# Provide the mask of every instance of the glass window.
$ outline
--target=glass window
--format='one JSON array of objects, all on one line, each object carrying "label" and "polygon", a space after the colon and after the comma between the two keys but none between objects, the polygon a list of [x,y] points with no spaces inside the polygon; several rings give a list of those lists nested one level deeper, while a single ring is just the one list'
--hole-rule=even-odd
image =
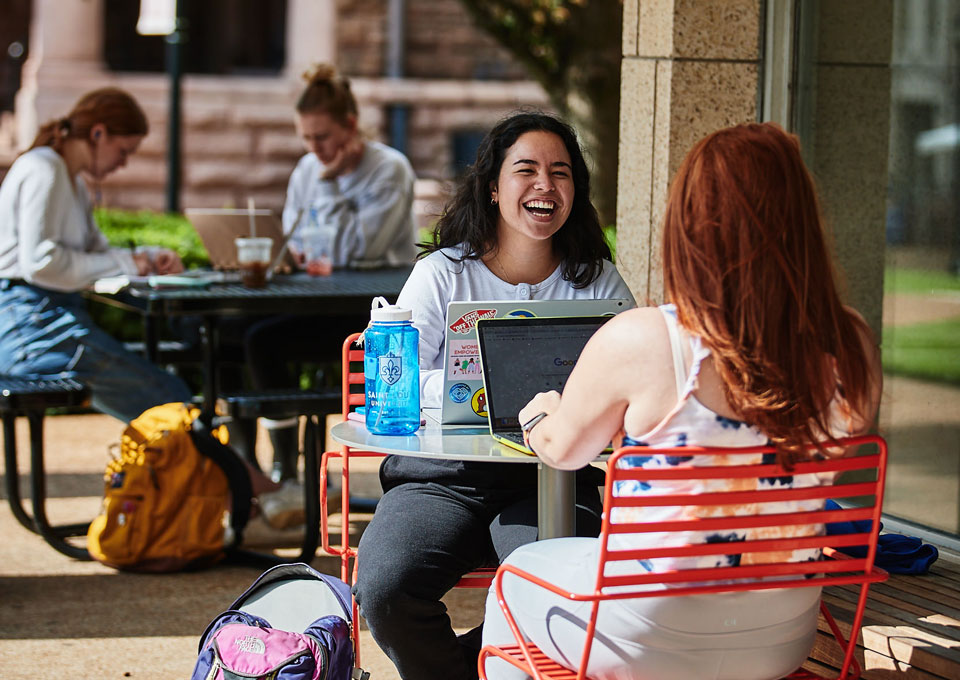
[{"label": "glass window", "polygon": [[885,508],[889,513],[952,533],[960,533],[960,275],[960,74],[960,3],[938,0],[899,0],[895,3],[891,67],[890,132],[882,347],[886,383],[880,425],[891,447],[891,464]]},{"label": "glass window", "polygon": [[[774,37],[774,47],[792,38],[795,69],[790,124],[800,137],[818,183],[828,223],[846,250],[848,276],[850,258],[862,265],[883,248],[883,307],[880,321],[884,383],[878,428],[889,444],[890,462],[884,507],[886,514],[952,534],[960,534],[960,197],[960,3],[947,0],[899,0],[874,4],[869,15],[863,2],[854,9],[843,3],[780,3],[768,0],[768,7],[796,7],[792,30]],[[866,280],[861,269],[859,283],[869,279],[872,292],[882,283],[873,270]],[[863,197],[846,190],[837,182],[864,189]],[[883,140],[887,140],[886,174],[877,171],[883,166]],[[885,212],[877,209],[885,194]]]},{"label": "glass window", "polygon": [[[179,2],[186,39],[182,47],[182,69],[187,73],[248,75],[253,74],[275,75],[283,68],[285,55],[286,0],[263,2],[256,0],[204,0],[204,2]],[[104,0],[104,57],[109,69],[116,71],[152,71],[161,72],[165,70],[165,39],[161,36],[142,36],[136,33],[136,25],[139,14],[139,3],[126,0]]]}]

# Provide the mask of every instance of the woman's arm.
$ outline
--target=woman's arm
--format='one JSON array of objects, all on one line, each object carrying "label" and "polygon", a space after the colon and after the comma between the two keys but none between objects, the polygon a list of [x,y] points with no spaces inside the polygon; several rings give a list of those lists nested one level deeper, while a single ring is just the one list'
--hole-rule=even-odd
[{"label": "woman's arm", "polygon": [[[92,222],[88,204],[76,195],[66,172],[55,166],[37,166],[23,181],[20,192],[18,223],[18,264],[24,279],[39,286],[55,290],[72,291],[81,289],[99,278],[121,273],[137,275],[138,271],[131,253],[125,250],[107,248],[101,250],[99,239],[103,238]],[[68,229],[73,241],[84,247],[70,247],[64,243]],[[78,223],[77,215],[81,215],[85,223]],[[76,191],[84,191],[81,184]]]},{"label": "woman's arm", "polygon": [[520,423],[527,422],[543,411],[549,415],[537,423],[529,434],[530,446],[545,463],[561,469],[579,469],[593,460],[622,430],[626,421],[631,432],[646,432],[659,422],[674,405],[675,384],[669,345],[661,313],[654,307],[623,312],[603,326],[586,345],[560,396],[555,392],[540,393],[519,413]]}]

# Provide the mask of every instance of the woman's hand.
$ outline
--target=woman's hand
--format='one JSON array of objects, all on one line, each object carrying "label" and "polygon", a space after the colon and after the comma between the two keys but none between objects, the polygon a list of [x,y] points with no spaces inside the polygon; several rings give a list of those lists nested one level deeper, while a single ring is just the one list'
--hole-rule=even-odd
[{"label": "woman's hand", "polygon": [[179,255],[174,251],[164,248],[156,251],[153,260],[153,271],[157,274],[176,274],[184,271],[184,267]]},{"label": "woman's hand", "polygon": [[151,264],[149,255],[145,252],[135,252],[131,254],[134,263],[137,269],[137,275],[141,276],[145,276],[151,272]]},{"label": "woman's hand", "polygon": [[545,413],[548,415],[554,412],[559,405],[561,397],[557,391],[540,392],[533,397],[530,401],[518,414],[519,422],[522,424],[527,422],[540,413]]},{"label": "woman's hand", "polygon": [[359,136],[355,135],[345,144],[338,151],[332,160],[326,164],[320,178],[328,181],[353,171],[359,164],[362,158],[364,148],[363,143]]}]

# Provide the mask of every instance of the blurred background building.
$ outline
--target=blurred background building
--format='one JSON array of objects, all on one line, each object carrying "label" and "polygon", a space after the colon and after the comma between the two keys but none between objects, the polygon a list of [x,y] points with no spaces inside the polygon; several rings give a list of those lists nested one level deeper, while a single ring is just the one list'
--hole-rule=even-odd
[{"label": "blurred background building", "polygon": [[[546,96],[504,49],[476,27],[458,0],[406,0],[400,4],[381,0],[206,0],[199,2],[180,0],[186,38],[182,51],[182,207],[245,206],[248,195],[265,207],[281,208],[289,174],[303,149],[293,129],[293,104],[303,84],[299,75],[314,61],[330,61],[350,77],[359,102],[361,126],[370,136],[396,146],[408,155],[420,181],[421,213],[439,193],[437,182],[452,178],[462,166],[471,162],[480,137],[499,117],[520,106],[546,107]],[[129,0],[0,0],[0,174],[31,140],[39,123],[68,111],[82,92],[111,83],[130,90],[146,108],[152,130],[127,170],[104,184],[104,203],[116,207],[163,209],[164,204],[165,160],[169,79],[165,74],[164,37],[136,34],[140,3]],[[391,5],[401,7],[403,22],[388,22]]]},{"label": "blurred background building", "polygon": [[[879,428],[892,446],[886,512],[907,522],[908,533],[936,530],[955,540],[960,531],[960,4],[952,0],[621,0],[531,0],[527,2],[460,0],[181,0],[188,23],[184,59],[183,206],[244,205],[249,195],[260,205],[280,207],[290,169],[302,151],[292,127],[292,105],[300,87],[299,74],[311,61],[330,60],[352,77],[362,107],[361,122],[372,135],[404,150],[420,177],[421,215],[438,209],[439,184],[471,160],[479,137],[501,115],[521,105],[545,106],[567,82],[518,62],[473,23],[466,7],[527,7],[533,28],[544,28],[543,14],[569,20],[554,35],[540,34],[530,49],[549,56],[575,42],[582,49],[569,62],[619,77],[619,104],[593,108],[619,112],[619,125],[587,117],[577,127],[589,137],[618,133],[599,160],[617,159],[615,204],[618,266],[640,303],[663,301],[659,225],[670,179],[692,144],[715,129],[744,121],[774,120],[798,135],[818,185],[846,300],[862,312],[881,340],[885,381]],[[154,129],[128,170],[104,187],[106,202],[118,207],[163,207],[168,80],[163,73],[163,39],[138,37],[133,30],[139,4],[128,0],[0,0],[0,169],[29,141],[38,121],[65,112],[81,92],[111,82],[132,90],[146,106]],[[568,114],[575,116],[616,86],[591,92],[578,86],[567,90]],[[589,27],[587,18],[614,3],[622,17],[610,31]],[[597,45],[620,45],[619,59],[589,63]]]}]

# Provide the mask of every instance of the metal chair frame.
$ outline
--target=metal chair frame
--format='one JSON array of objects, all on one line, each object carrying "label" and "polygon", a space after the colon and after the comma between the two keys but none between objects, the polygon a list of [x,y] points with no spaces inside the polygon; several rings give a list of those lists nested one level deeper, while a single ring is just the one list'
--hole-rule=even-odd
[{"label": "metal chair frame", "polygon": [[[820,611],[842,651],[844,659],[837,679],[856,680],[862,671],[854,655],[870,584],[886,580],[887,573],[874,565],[878,539],[886,471],[887,445],[878,435],[841,439],[829,446],[857,447],[865,445],[876,447],[877,453],[847,457],[830,457],[798,463],[789,472],[776,464],[736,464],[737,458],[775,453],[775,448],[764,446],[718,449],[688,447],[668,449],[628,447],[615,452],[608,463],[597,575],[593,592],[571,593],[544,579],[507,564],[500,567],[494,579],[495,592],[517,644],[500,647],[485,645],[478,660],[480,679],[486,680],[485,659],[495,655],[537,679],[585,680],[600,602],[615,600],[853,584],[861,586],[849,637],[845,637],[822,599]],[[577,670],[562,666],[525,639],[503,595],[503,577],[509,573],[572,601],[593,602],[583,650]],[[677,546],[623,550],[610,547],[611,536],[634,533],[707,531],[856,521],[871,520],[871,531],[851,534],[770,539],[753,539],[735,543],[693,543]],[[862,501],[867,496],[871,503],[830,510],[739,516],[692,517],[668,522],[613,523],[610,515],[618,508],[717,506],[835,498],[856,498]],[[770,478],[802,473],[855,473],[855,481],[802,488],[771,488],[748,491],[726,491],[697,494],[647,494],[640,496],[618,496],[613,493],[616,483],[628,480],[651,483],[686,480]],[[827,558],[816,562],[774,562],[745,566],[666,570],[608,577],[604,572],[608,563],[618,561],[730,555],[734,546],[738,553],[763,553],[799,549],[822,549]],[[625,456],[682,456],[686,457],[723,455],[733,464],[696,466],[691,462],[666,468],[650,469],[619,467],[618,462]],[[847,546],[867,546],[865,557],[855,559],[835,550]],[[822,677],[800,668],[786,677],[794,680]],[[667,584],[667,590],[637,590],[653,584]],[[856,481],[865,474],[877,477],[872,481]]]},{"label": "metal chair frame", "polygon": [[[357,569],[357,547],[350,545],[349,526],[349,493],[350,459],[355,458],[384,458],[385,454],[369,451],[357,450],[347,446],[341,446],[340,451],[325,451],[321,457],[320,470],[321,545],[324,552],[340,557],[341,563],[340,578],[352,586],[356,581]],[[354,346],[361,334],[355,333],[348,336],[344,342],[342,352],[342,416],[345,421],[350,412],[365,404],[363,362],[364,354],[363,349]],[[340,545],[330,543],[327,497],[328,464],[331,459],[342,459],[341,470],[341,522]],[[492,582],[496,569],[484,568],[465,574],[454,587],[459,588],[488,588]],[[358,607],[355,598],[352,605],[353,630],[358,631],[359,617]],[[354,634],[355,654],[359,665],[359,636]],[[359,371],[353,368],[359,364]]]}]

